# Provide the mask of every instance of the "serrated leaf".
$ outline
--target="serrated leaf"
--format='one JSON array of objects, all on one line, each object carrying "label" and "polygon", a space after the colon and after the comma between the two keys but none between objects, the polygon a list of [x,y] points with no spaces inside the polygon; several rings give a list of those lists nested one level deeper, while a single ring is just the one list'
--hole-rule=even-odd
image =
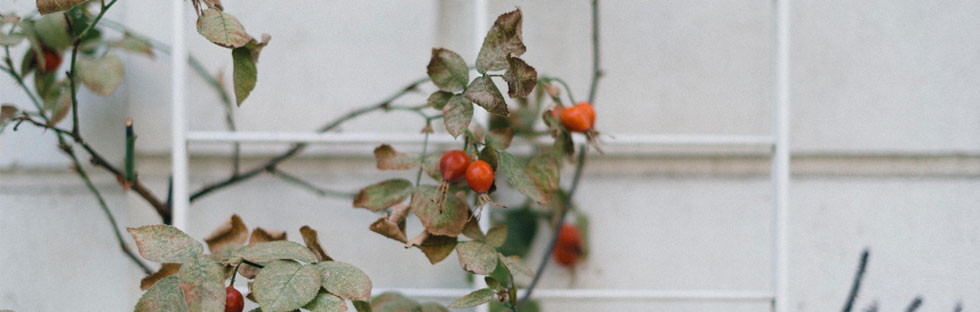
[{"label": "serrated leaf", "polygon": [[344,300],[337,296],[322,290],[321,289],[314,299],[302,308],[315,312],[343,312],[347,310],[347,306]]},{"label": "serrated leaf", "polygon": [[559,159],[553,154],[552,153],[541,154],[531,159],[528,165],[528,173],[530,178],[544,195],[549,198],[558,190],[559,184]]},{"label": "serrated leaf", "polygon": [[496,20],[484,39],[476,61],[477,70],[482,73],[495,70],[502,70],[508,68],[507,56],[519,56],[525,52],[526,48],[522,41],[522,12],[518,9],[501,15]]},{"label": "serrated leaf", "polygon": [[126,32],[122,38],[116,41],[110,42],[109,45],[111,47],[144,54],[152,58],[155,56],[152,45],[144,39],[136,36],[128,32]]},{"label": "serrated leaf", "polygon": [[453,95],[453,93],[444,91],[436,91],[429,96],[427,100],[428,105],[437,110],[442,110],[449,100]]},{"label": "serrated leaf", "polygon": [[536,70],[521,59],[516,57],[507,57],[508,67],[507,71],[504,73],[503,78],[508,84],[508,96],[512,98],[523,98],[528,96],[537,84],[537,74]]},{"label": "serrated leaf", "polygon": [[459,95],[453,95],[445,105],[443,108],[443,117],[446,130],[455,138],[465,131],[471,122],[473,115],[473,105],[466,97]]},{"label": "serrated leaf", "polygon": [[420,308],[420,312],[449,312],[449,310],[441,305],[437,303],[432,302],[429,302],[421,304]]},{"label": "serrated leaf", "polygon": [[164,263],[157,272],[154,273],[141,279],[140,289],[145,291],[164,278],[177,274],[182,264]]},{"label": "serrated leaf", "polygon": [[313,229],[307,225],[305,225],[299,229],[301,234],[308,249],[316,255],[318,261],[329,261],[334,260],[328,255],[327,255],[323,248],[320,244],[317,231]]},{"label": "serrated leaf", "polygon": [[196,260],[197,256],[203,254],[203,246],[192,238],[178,229],[168,225],[149,225],[136,228],[128,228],[127,230],[133,237],[136,242],[140,255],[144,258],[148,260],[160,263],[190,263]]},{"label": "serrated leaf", "polygon": [[500,261],[507,269],[510,273],[516,277],[530,278],[534,275],[533,271],[529,268],[516,256],[507,257],[502,254],[498,253],[497,255]]},{"label": "serrated leaf", "polygon": [[371,299],[370,304],[371,309],[375,312],[416,312],[420,309],[420,305],[414,301],[400,294],[393,292],[385,292]]},{"label": "serrated leaf", "polygon": [[508,115],[508,109],[505,100],[497,87],[489,76],[482,76],[473,80],[464,92],[464,96],[484,108],[491,113],[504,116]]},{"label": "serrated leaf", "polygon": [[420,220],[422,224],[428,232],[435,235],[452,236],[456,236],[461,233],[470,215],[469,208],[466,203],[454,194],[446,194],[444,201],[441,193],[434,186],[419,186],[412,195],[412,199],[410,205],[412,211]]},{"label": "serrated leaf", "polygon": [[371,292],[372,284],[370,279],[363,271],[352,265],[346,263],[334,261],[328,261],[317,264],[317,268],[321,274],[322,285],[328,292],[349,300],[369,300]]},{"label": "serrated leaf", "polygon": [[374,153],[376,160],[378,170],[404,170],[413,168],[419,165],[419,161],[418,158],[407,154],[398,152],[389,145],[387,144],[383,144],[374,149]]},{"label": "serrated leaf", "polygon": [[464,270],[473,273],[483,275],[487,275],[493,272],[497,264],[498,260],[497,256],[498,252],[491,245],[478,241],[470,241],[459,244],[456,249],[460,264]]},{"label": "serrated leaf", "polygon": [[457,299],[449,305],[449,308],[459,309],[472,307],[490,302],[491,299],[493,299],[495,292],[491,289],[487,288],[483,288],[472,292],[462,297]]},{"label": "serrated leaf", "polygon": [[86,2],[88,0],[37,0],[36,3],[38,9],[41,14],[46,14],[63,11],[70,9],[75,6]]},{"label": "serrated leaf", "polygon": [[228,48],[235,48],[242,47],[252,39],[246,32],[244,28],[235,17],[214,8],[208,8],[202,12],[197,21],[197,31],[208,40],[220,46]]},{"label": "serrated leaf", "polygon": [[432,55],[429,63],[427,66],[427,71],[428,75],[434,84],[442,91],[454,92],[463,90],[469,81],[469,71],[464,60],[456,53],[450,50],[441,48],[433,48]]},{"label": "serrated leaf", "polygon": [[391,206],[403,201],[412,191],[413,187],[412,183],[405,179],[391,179],[368,186],[361,190],[356,196],[353,201],[353,207],[365,208],[375,212],[386,209]]},{"label": "serrated leaf", "polygon": [[169,276],[156,283],[146,292],[141,296],[136,305],[133,312],[184,312],[188,311],[184,299],[183,292],[176,276]]},{"label": "serrated leaf", "polygon": [[245,245],[249,237],[249,233],[248,229],[241,219],[237,214],[234,214],[206,238],[205,241],[211,254],[217,259],[226,259],[235,251]]},{"label": "serrated leaf", "polygon": [[27,37],[23,34],[19,33],[0,33],[0,46],[13,46],[21,43]]},{"label": "serrated leaf", "polygon": [[252,293],[264,312],[285,312],[300,308],[310,302],[317,294],[321,283],[319,271],[312,265],[303,265],[288,261],[274,261],[265,266],[256,277],[252,286]]},{"label": "serrated leaf", "polygon": [[543,205],[547,203],[548,199],[544,195],[537,187],[528,175],[525,164],[510,154],[501,150],[497,150],[498,167],[498,171],[502,171],[507,178],[508,183],[515,189],[527,196],[536,202]]},{"label": "serrated leaf", "polygon": [[216,312],[223,312],[225,307],[225,298],[226,294],[224,285],[225,275],[224,267],[208,257],[199,257],[196,261],[182,265],[178,274],[180,285],[183,290],[185,299],[189,311]]},{"label": "serrated leaf", "polygon": [[490,245],[494,247],[494,248],[499,247],[505,242],[507,235],[507,228],[503,226],[497,226],[492,228],[487,232],[485,242]]},{"label": "serrated leaf", "polygon": [[420,235],[409,242],[409,246],[414,246],[418,248],[424,253],[431,264],[439,263],[451,254],[457,245],[458,240],[457,237],[448,236],[432,235],[427,232],[423,231]]},{"label": "serrated leaf", "polygon": [[124,70],[123,64],[117,55],[107,54],[97,59],[93,60],[86,58],[78,59],[77,69],[79,78],[82,83],[91,90],[104,97],[109,95],[123,82]]},{"label": "serrated leaf", "polygon": [[308,263],[317,262],[317,256],[303,245],[294,242],[284,241],[275,241],[252,244],[244,247],[234,254],[235,256],[240,257],[249,261],[257,263],[262,263],[277,260],[288,259],[292,259]]}]

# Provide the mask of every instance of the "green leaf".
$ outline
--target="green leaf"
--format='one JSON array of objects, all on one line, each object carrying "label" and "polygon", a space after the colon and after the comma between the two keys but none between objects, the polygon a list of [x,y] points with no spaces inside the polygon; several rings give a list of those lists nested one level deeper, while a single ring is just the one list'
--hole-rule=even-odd
[{"label": "green leaf", "polygon": [[465,131],[471,122],[473,115],[473,105],[466,97],[459,95],[453,95],[443,108],[444,121],[446,130],[455,138]]},{"label": "green leaf", "polygon": [[78,76],[81,82],[92,91],[104,97],[108,96],[122,83],[124,74],[124,65],[117,55],[107,54],[97,59],[93,60],[86,58],[79,58],[77,64]]},{"label": "green leaf", "polygon": [[558,190],[559,184],[559,159],[552,153],[541,154],[531,159],[528,165],[528,172],[531,179],[542,193],[549,198]]},{"label": "green leaf", "polygon": [[400,294],[393,292],[386,292],[371,299],[370,304],[371,309],[375,312],[416,312],[420,309],[420,305],[414,301]]},{"label": "green leaf", "polygon": [[403,153],[398,152],[389,145],[387,144],[383,144],[374,149],[374,153],[376,160],[378,170],[404,170],[411,169],[419,165],[418,157],[416,157]]},{"label": "green leaf", "polygon": [[337,296],[322,290],[321,289],[314,299],[302,308],[315,312],[343,312],[347,310],[347,306],[343,299]]},{"label": "green leaf", "polygon": [[[524,302],[520,306],[520,312],[539,312],[540,308],[537,302],[533,300],[529,300]],[[502,303],[494,302],[490,302],[489,307],[489,312],[510,312],[512,311],[509,307]]]},{"label": "green leaf", "polygon": [[292,259],[309,263],[317,262],[317,258],[315,254],[303,245],[290,241],[280,240],[282,241],[276,241],[257,243],[251,244],[240,249],[235,255],[252,262],[259,263],[263,263],[277,260]]},{"label": "green leaf", "polygon": [[442,91],[454,92],[463,90],[469,81],[468,75],[469,71],[464,60],[456,53],[448,49],[434,48],[432,54],[430,61],[427,67],[427,72],[433,83]]},{"label": "green leaf", "polygon": [[53,126],[64,119],[70,111],[72,107],[72,99],[70,89],[62,88],[56,97],[45,99],[45,110],[50,112],[50,118],[46,125]]},{"label": "green leaf", "polygon": [[485,242],[490,245],[494,247],[494,248],[499,247],[505,242],[507,235],[507,228],[504,226],[497,226],[492,228],[487,232]]},{"label": "green leaf", "polygon": [[422,224],[428,232],[435,235],[452,236],[456,236],[461,233],[469,217],[469,208],[464,201],[454,194],[447,194],[444,201],[441,195],[434,186],[419,186],[412,195],[412,199],[410,205],[412,211],[420,220]]},{"label": "green leaf", "polygon": [[512,155],[502,150],[497,150],[498,167],[498,171],[503,171],[509,184],[515,189],[538,203],[543,205],[547,203],[548,199],[544,195],[536,186],[529,176],[525,164]]},{"label": "green leaf", "polygon": [[68,10],[75,6],[86,2],[88,0],[37,0],[36,3],[38,9],[41,14],[47,14],[62,11]]},{"label": "green leaf", "polygon": [[199,254],[203,254],[203,246],[192,238],[178,229],[168,225],[150,225],[137,228],[128,228],[127,230],[133,237],[136,242],[140,255],[144,258],[148,260],[160,263],[180,263],[184,264],[194,262]]},{"label": "green leaf", "polygon": [[479,241],[469,241],[458,245],[456,249],[460,264],[464,270],[475,274],[486,275],[492,273],[498,263],[497,252],[493,246]]},{"label": "green leaf", "polygon": [[512,98],[523,98],[528,96],[537,84],[537,74],[536,70],[521,59],[516,57],[508,57],[507,59],[509,67],[503,76],[508,85],[508,96]]},{"label": "green leaf", "polygon": [[142,38],[134,35],[128,32],[126,32],[121,40],[114,41],[109,43],[109,47],[121,49],[133,52],[145,54],[151,58],[155,56],[152,45],[149,42]]},{"label": "green leaf", "polygon": [[372,309],[370,303],[366,301],[354,301],[352,302],[357,312],[372,312]]},{"label": "green leaf", "polygon": [[476,62],[477,70],[482,73],[489,71],[506,69],[508,66],[507,56],[519,56],[525,52],[526,48],[522,41],[522,14],[519,8],[513,11],[503,14],[498,17],[486,36],[479,52]]},{"label": "green leaf", "polygon": [[141,296],[136,305],[133,312],[184,312],[188,311],[184,299],[183,292],[176,276],[169,276],[157,282],[146,292]]},{"label": "green leaf", "polygon": [[482,76],[473,80],[464,92],[464,96],[484,108],[491,113],[504,116],[508,115],[508,108],[502,95],[489,76]]},{"label": "green leaf", "polygon": [[442,110],[449,100],[453,95],[453,93],[444,91],[437,91],[432,93],[427,100],[428,105],[438,110]]},{"label": "green leaf", "polygon": [[508,234],[504,244],[497,249],[506,256],[518,255],[516,256],[526,256],[537,233],[538,227],[538,219],[535,213],[526,207],[515,209],[503,211],[503,224],[508,228]]},{"label": "green leaf", "polygon": [[264,312],[285,312],[301,308],[312,300],[317,294],[321,284],[320,273],[314,265],[303,265],[293,262],[280,260],[269,263],[257,275],[252,286],[252,293]]},{"label": "green leaf", "polygon": [[317,264],[317,268],[321,275],[321,282],[323,287],[331,293],[340,297],[351,300],[369,300],[372,286],[371,280],[363,271],[352,265],[346,263],[334,261],[328,261]]},{"label": "green leaf", "polygon": [[420,307],[420,312],[449,312],[449,310],[441,305],[437,303],[431,302],[426,302],[428,303],[423,303]]},{"label": "green leaf", "polygon": [[0,46],[13,46],[21,43],[26,37],[24,34],[18,33],[0,33]]},{"label": "green leaf", "polygon": [[254,88],[257,82],[257,65],[259,54],[263,47],[267,45],[271,37],[267,34],[263,34],[261,42],[251,39],[246,45],[232,49],[233,67],[233,82],[237,105],[241,106],[242,102],[247,98]]},{"label": "green leaf", "polygon": [[225,272],[224,267],[208,257],[198,257],[196,261],[182,265],[178,274],[180,285],[184,292],[185,300],[190,311],[214,312],[223,312],[225,308],[225,298],[226,294],[224,282],[225,278]]},{"label": "green leaf", "polygon": [[486,276],[484,279],[488,287],[494,290],[499,290],[504,288],[503,284],[496,279],[490,276]]},{"label": "green leaf", "polygon": [[495,293],[492,289],[484,288],[472,292],[456,300],[449,305],[449,308],[459,309],[472,307],[487,303],[494,297]]},{"label": "green leaf", "polygon": [[361,190],[356,196],[353,201],[353,207],[365,208],[375,212],[385,209],[402,201],[412,192],[413,186],[411,182],[405,179],[392,179],[368,186]]},{"label": "green leaf", "polygon": [[245,45],[252,39],[246,32],[244,28],[235,17],[214,8],[208,8],[202,13],[197,22],[197,31],[208,40],[220,46],[228,48],[237,48]]},{"label": "green leaf", "polygon": [[506,268],[510,273],[516,277],[531,278],[535,273],[528,267],[516,256],[507,257],[499,253],[497,255],[500,261]]},{"label": "green leaf", "polygon": [[33,29],[44,46],[53,51],[61,51],[66,49],[72,45],[72,38],[68,31],[64,15],[57,15],[49,15],[38,18],[33,25]]}]

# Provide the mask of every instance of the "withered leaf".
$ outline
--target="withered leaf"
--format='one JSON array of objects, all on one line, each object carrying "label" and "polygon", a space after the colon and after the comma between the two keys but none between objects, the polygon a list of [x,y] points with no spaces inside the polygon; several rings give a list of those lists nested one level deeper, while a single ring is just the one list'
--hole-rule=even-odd
[{"label": "withered leaf", "polygon": [[181,264],[171,263],[164,263],[157,272],[143,278],[141,281],[140,289],[145,291],[151,287],[156,283],[166,277],[171,276],[175,274],[180,270]]},{"label": "withered leaf", "polygon": [[41,14],[46,14],[69,10],[70,9],[75,6],[86,2],[88,0],[37,0],[36,5],[38,9]]},{"label": "withered leaf", "polygon": [[445,259],[456,247],[458,240],[456,237],[446,236],[432,235],[425,231],[424,231],[409,242],[407,245],[417,247],[424,253],[431,264],[435,264]]},{"label": "withered leaf", "polygon": [[233,252],[245,245],[249,237],[249,233],[248,229],[241,219],[237,214],[234,214],[205,239],[205,241],[212,255],[219,259],[226,259]]},{"label": "withered leaf", "polygon": [[266,230],[260,227],[256,227],[252,232],[249,241],[249,245],[257,243],[268,242],[273,241],[286,240],[288,234],[284,231],[272,231]]},{"label": "withered leaf", "polygon": [[419,164],[418,158],[407,154],[398,152],[388,144],[382,144],[374,149],[374,153],[376,160],[378,169],[383,170],[402,170],[414,168]]},{"label": "withered leaf", "polygon": [[188,310],[184,301],[184,297],[183,292],[179,284],[178,277],[174,276],[169,276],[156,283],[147,291],[141,296],[133,312],[184,312]]},{"label": "withered leaf", "polygon": [[104,97],[109,96],[122,83],[124,76],[124,66],[119,57],[113,54],[107,54],[97,59],[79,58],[77,66],[78,76],[81,81],[87,88]]},{"label": "withered leaf", "polygon": [[537,74],[536,70],[521,59],[516,57],[508,57],[507,59],[509,67],[503,76],[508,85],[508,96],[512,98],[523,98],[528,96],[537,84]]},{"label": "withered leaf", "polygon": [[441,48],[433,48],[432,55],[429,63],[427,66],[427,71],[428,75],[434,84],[442,91],[454,92],[463,90],[466,86],[469,80],[469,71],[464,60],[456,53],[450,50]]},{"label": "withered leaf", "polygon": [[494,247],[494,248],[499,247],[503,244],[506,239],[507,235],[507,228],[504,226],[496,226],[487,231],[486,238],[485,242],[490,245]]},{"label": "withered leaf", "polygon": [[291,259],[309,263],[313,262],[317,262],[317,256],[311,251],[304,246],[294,242],[282,240],[280,241],[275,241],[250,244],[237,251],[234,255],[252,262],[259,263],[263,263],[275,260],[287,259]]},{"label": "withered leaf", "polygon": [[435,235],[456,236],[460,234],[465,225],[470,214],[468,204],[456,194],[449,194],[443,201],[442,194],[432,186],[419,186],[412,195],[412,199],[410,204],[412,211],[420,220],[422,224],[428,232]]},{"label": "withered leaf", "polygon": [[484,240],[485,236],[483,232],[480,227],[478,220],[475,218],[470,218],[463,229],[462,234],[467,237],[474,240]]},{"label": "withered leaf", "polygon": [[487,275],[493,272],[498,262],[497,252],[493,246],[484,242],[478,241],[469,241],[460,244],[455,248],[461,265],[464,270],[473,273],[483,275]]},{"label": "withered leaf", "polygon": [[167,225],[149,225],[136,228],[128,228],[127,230],[133,237],[136,242],[140,255],[144,258],[148,260],[160,263],[190,263],[196,260],[197,257],[203,253],[203,246],[185,233],[174,227]]},{"label": "withered leaf", "polygon": [[208,257],[198,257],[196,261],[182,265],[178,275],[180,285],[183,290],[186,303],[189,311],[198,311],[219,312],[224,310],[225,306],[225,301],[224,299],[226,295],[224,282],[225,278],[225,272],[223,266]]},{"label": "withered leaf", "polygon": [[473,106],[470,100],[463,96],[459,95],[453,95],[445,105],[443,108],[443,119],[446,130],[455,138],[465,131],[472,119],[473,115]]},{"label": "withered leaf", "polygon": [[197,22],[197,31],[210,41],[220,46],[228,48],[236,48],[241,47],[248,43],[252,39],[246,32],[244,28],[234,16],[214,8],[208,8],[202,13]]},{"label": "withered leaf", "polygon": [[307,225],[300,228],[300,232],[307,247],[309,249],[316,255],[319,261],[329,261],[333,260],[324,250],[320,244],[317,231],[313,229]]},{"label": "withered leaf", "polygon": [[353,207],[365,208],[375,212],[385,209],[401,202],[412,192],[413,186],[411,182],[405,179],[389,179],[366,187],[357,194],[353,201]]},{"label": "withered leaf", "polygon": [[446,104],[453,95],[453,93],[444,91],[436,91],[429,96],[427,100],[427,104],[433,108],[441,111]]},{"label": "withered leaf", "polygon": [[464,96],[485,109],[490,113],[504,116],[508,115],[508,109],[504,98],[497,87],[489,76],[480,76],[472,81],[465,91]]},{"label": "withered leaf", "polygon": [[519,56],[525,52],[526,48],[522,41],[522,14],[520,8],[516,10],[500,15],[496,20],[486,36],[479,52],[476,62],[477,70],[482,73],[495,70],[502,70],[508,68],[507,56]]},{"label": "withered leaf", "polygon": [[416,302],[396,292],[386,292],[374,297],[370,301],[370,311],[381,312],[414,312],[420,310],[420,305]]},{"label": "withered leaf", "polygon": [[321,275],[321,280],[323,288],[329,292],[345,299],[362,301],[369,300],[372,287],[371,280],[363,271],[356,267],[346,263],[334,261],[320,262],[316,266]]}]

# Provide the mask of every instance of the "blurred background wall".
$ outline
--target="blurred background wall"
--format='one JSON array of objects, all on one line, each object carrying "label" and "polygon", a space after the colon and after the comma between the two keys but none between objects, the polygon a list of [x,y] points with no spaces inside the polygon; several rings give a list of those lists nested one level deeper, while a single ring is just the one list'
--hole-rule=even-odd
[{"label": "blurred background wall", "polygon": [[[862,247],[871,247],[871,260],[857,307],[878,303],[881,310],[899,310],[920,294],[926,311],[951,311],[959,300],[968,311],[980,306],[980,208],[980,14],[980,1],[792,1],[792,179],[790,221],[790,298],[793,311],[831,311],[843,306]],[[591,256],[575,273],[549,266],[542,288],[603,288],[763,290],[770,289],[771,186],[768,179],[768,159],[758,151],[658,150],[591,156],[576,201],[591,218]],[[771,130],[772,1],[695,1],[601,2],[602,78],[597,96],[598,126],[606,134],[765,134]],[[475,59],[472,5],[463,1],[223,1],[227,11],[237,16],[251,34],[270,33],[273,39],[260,58],[258,87],[235,114],[241,130],[310,131],[351,109],[380,101],[412,80],[423,77],[432,46],[451,48],[471,62]],[[57,151],[53,135],[27,126],[0,135],[0,307],[23,311],[119,311],[131,309],[139,295],[140,272],[119,251],[102,213],[79,179],[67,170],[70,161]],[[363,267],[378,287],[468,287],[454,256],[432,267],[417,250],[408,250],[365,229],[378,216],[350,208],[349,201],[321,198],[266,175],[201,199],[192,206],[189,233],[202,239],[232,213],[240,213],[248,226],[290,230],[288,236],[299,239],[298,226],[313,225],[331,256]],[[137,123],[140,178],[164,195],[169,172],[170,112],[170,59],[162,54],[153,59],[125,55],[126,82],[105,100],[84,89],[80,93],[82,129],[93,145],[120,162],[123,156],[123,121],[131,116]],[[590,17],[588,1],[491,1],[488,20],[519,5],[524,11],[525,60],[541,73],[565,78],[579,97],[587,94],[591,68]],[[351,190],[402,173],[376,172],[368,146],[335,148],[321,145],[283,167],[325,188]],[[664,301],[542,301],[545,311],[767,311],[767,303]],[[169,42],[171,1],[121,1],[107,16],[159,41]],[[123,227],[160,222],[139,197],[124,193],[111,177],[94,168],[92,174]],[[214,92],[189,71],[187,98],[191,130],[223,130],[222,109]],[[191,190],[228,175],[228,145],[191,145]],[[342,132],[417,132],[423,125],[412,114],[375,114],[346,124]],[[210,68],[230,78],[231,56],[187,28],[188,48]],[[10,78],[0,78],[0,102],[27,107],[29,102]],[[285,146],[246,146],[247,165],[279,151]],[[29,12],[35,2],[26,0],[0,0],[0,11]],[[422,103],[426,94],[403,98],[405,104]]]}]

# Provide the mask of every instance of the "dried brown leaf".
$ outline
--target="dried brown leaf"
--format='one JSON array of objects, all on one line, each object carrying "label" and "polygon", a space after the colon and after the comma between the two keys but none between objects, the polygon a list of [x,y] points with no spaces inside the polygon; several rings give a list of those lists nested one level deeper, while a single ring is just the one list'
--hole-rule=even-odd
[{"label": "dried brown leaf", "polygon": [[398,152],[389,145],[387,144],[383,144],[374,149],[374,153],[376,160],[378,169],[383,170],[404,170],[413,168],[418,165],[418,158],[410,155]]},{"label": "dried brown leaf", "polygon": [[212,255],[216,256],[220,259],[224,259],[233,252],[239,248],[245,245],[249,237],[249,230],[238,215],[234,214],[205,239],[205,241]]},{"label": "dried brown leaf", "polygon": [[321,261],[329,261],[334,260],[328,255],[327,255],[320,244],[317,231],[313,229],[307,225],[300,228],[300,232],[303,238],[306,245],[317,257]]},{"label": "dried brown leaf", "polygon": [[249,245],[257,243],[275,241],[286,240],[288,234],[284,231],[269,231],[264,229],[260,227],[256,227],[252,232],[249,241]]},{"label": "dried brown leaf", "polygon": [[157,272],[143,278],[141,281],[140,289],[145,291],[151,287],[160,280],[166,277],[174,275],[180,270],[181,264],[171,263],[164,263]]}]

